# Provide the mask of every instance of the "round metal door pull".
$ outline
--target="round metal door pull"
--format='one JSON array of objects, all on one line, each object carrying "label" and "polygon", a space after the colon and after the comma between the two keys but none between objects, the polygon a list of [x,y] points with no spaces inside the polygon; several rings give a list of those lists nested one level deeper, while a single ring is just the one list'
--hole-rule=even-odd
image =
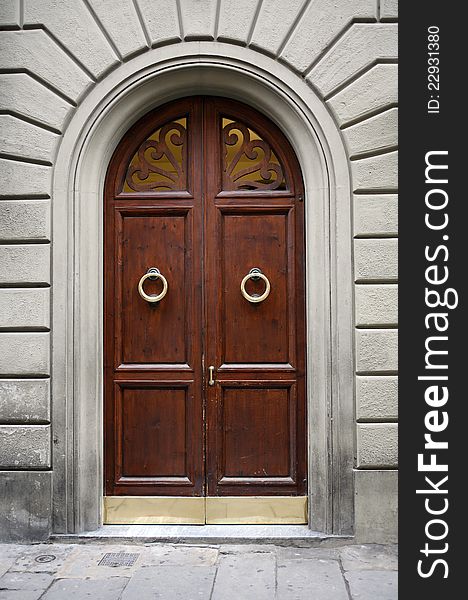
[{"label": "round metal door pull", "polygon": [[[168,284],[166,278],[160,273],[159,269],[155,268],[149,268],[147,273],[142,276],[138,284],[138,291],[141,297],[146,301],[150,303],[155,303],[160,301],[164,298],[167,293],[168,289]],[[163,285],[163,288],[160,294],[154,295],[149,295],[144,292],[143,285],[146,279],[157,280],[155,279],[160,279]]]},{"label": "round metal door pull", "polygon": [[[270,292],[271,288],[270,283],[267,277],[263,274],[261,270],[257,268],[252,268],[246,276],[242,280],[240,287],[243,297],[247,300],[252,303],[259,303],[265,300],[268,296]],[[260,295],[251,295],[246,291],[245,286],[249,279],[257,280],[258,279],[262,279],[265,284],[265,291]]]}]

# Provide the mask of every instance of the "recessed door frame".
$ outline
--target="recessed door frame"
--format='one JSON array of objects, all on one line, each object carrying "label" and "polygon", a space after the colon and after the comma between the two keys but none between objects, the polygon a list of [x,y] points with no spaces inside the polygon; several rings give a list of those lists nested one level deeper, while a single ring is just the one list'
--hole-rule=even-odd
[{"label": "recessed door frame", "polygon": [[351,534],[353,529],[353,468],[354,446],[351,230],[351,198],[349,168],[345,150],[337,127],[324,104],[304,82],[284,66],[248,49],[207,42],[190,42],[177,47],[167,47],[139,56],[126,63],[95,86],[77,110],[68,127],[59,150],[54,176],[53,337],[54,484],[53,491],[54,532],[77,532],[96,529],[102,522],[102,256],[102,196],[105,173],[114,148],[130,125],[148,111],[172,99],[193,94],[211,94],[241,100],[268,115],[287,136],[297,155],[304,175],[306,212],[306,282],[308,329],[308,352],[309,526],[315,531],[338,534]]},{"label": "recessed door frame", "polygon": [[[104,386],[105,524],[199,522],[204,506],[195,498],[206,495],[206,523],[306,523],[307,466],[306,462],[304,189],[299,164],[287,139],[271,121],[248,105],[224,98],[198,95],[172,101],[147,114],[125,133],[110,162],[104,192]],[[168,295],[151,304],[142,300],[135,285],[154,260],[170,282]],[[253,265],[261,265],[269,274],[263,277],[272,291],[268,301],[247,302],[238,286]],[[262,149],[273,181],[257,183],[262,164],[247,149],[252,145]],[[175,161],[179,147],[181,168],[169,182],[163,155]],[[242,156],[247,172],[240,181],[221,165],[234,167]],[[157,131],[161,137],[162,156],[150,155],[149,144],[155,149]],[[141,168],[163,169],[140,178]],[[262,290],[262,284],[248,281],[248,289]],[[210,364],[215,378],[209,383],[207,369]],[[236,144],[231,155],[223,153]],[[170,149],[172,139],[180,143]]]}]

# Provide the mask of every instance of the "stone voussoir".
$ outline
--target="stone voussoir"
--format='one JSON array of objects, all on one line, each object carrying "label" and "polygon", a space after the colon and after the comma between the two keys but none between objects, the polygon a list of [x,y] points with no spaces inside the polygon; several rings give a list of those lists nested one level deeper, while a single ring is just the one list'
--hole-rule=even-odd
[{"label": "stone voussoir", "polygon": [[56,147],[59,139],[58,135],[40,127],[36,126],[10,115],[0,115],[0,153],[26,159],[41,161],[45,161],[52,164],[54,160]]},{"label": "stone voussoir", "polygon": [[158,45],[174,41],[180,41],[181,37],[181,32],[179,26],[176,2],[168,2],[164,0],[139,0],[138,3],[146,29],[152,45]]},{"label": "stone voussoir", "polygon": [[353,76],[370,66],[377,60],[397,59],[397,33],[396,24],[354,23],[336,43],[332,46],[321,60],[315,65],[307,76],[307,80],[325,96],[327,96]]},{"label": "stone voussoir", "polygon": [[[288,40],[280,57],[298,71],[303,73],[320,55],[327,46],[344,28],[350,24],[353,18],[371,18],[376,19],[376,3],[372,0],[342,0],[333,4],[327,0],[317,0],[308,6],[302,18]],[[312,30],[314,34],[310,35]]]},{"label": "stone voussoir", "polygon": [[273,0],[270,2],[263,2],[258,17],[252,37],[251,45],[264,51],[276,56],[278,53],[303,4],[303,0],[290,0],[286,3],[282,0]]},{"label": "stone voussoir", "polygon": [[0,27],[20,28],[20,9],[19,0],[3,0],[0,4]]},{"label": "stone voussoir", "polygon": [[397,103],[398,96],[397,91],[397,65],[391,64],[377,64],[329,99],[328,102],[340,125],[344,126],[355,120],[362,119],[374,112],[380,111]]},{"label": "stone voussoir", "polygon": [[91,78],[65,53],[45,31],[41,30],[17,31],[0,32],[0,69],[9,70],[26,69],[52,86],[73,101],[77,101],[92,82]]},{"label": "stone voussoir", "polygon": [[188,40],[193,39],[214,39],[214,35],[217,4],[216,0],[185,0],[180,3],[183,27],[184,34],[184,38]]},{"label": "stone voussoir", "polygon": [[135,4],[132,0],[121,0],[117,3],[113,0],[89,0],[89,3],[108,34],[113,41],[121,56],[125,58],[147,48],[147,44],[145,36],[136,11]]},{"label": "stone voussoir", "polygon": [[25,25],[44,25],[96,79],[118,62],[118,58],[115,54],[94,18],[84,3],[73,0],[42,0],[38,3],[34,0],[24,0],[24,15]]},{"label": "stone voussoir", "polygon": [[[258,0],[224,0],[220,5],[220,9],[217,34],[217,39],[221,41],[223,40],[246,43],[249,41],[249,35],[256,12],[258,4]],[[270,11],[272,2],[266,3]],[[294,9],[290,11],[294,15]],[[291,7],[289,2],[289,9]]]},{"label": "stone voussoir", "polygon": [[0,77],[0,110],[7,110],[24,117],[32,119],[44,125],[62,132],[68,113],[72,109],[72,105],[26,73],[2,73]]}]

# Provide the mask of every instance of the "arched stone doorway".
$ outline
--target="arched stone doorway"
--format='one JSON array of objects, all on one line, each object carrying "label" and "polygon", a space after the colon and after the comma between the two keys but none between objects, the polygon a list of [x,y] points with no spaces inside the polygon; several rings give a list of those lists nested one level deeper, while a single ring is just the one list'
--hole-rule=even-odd
[{"label": "arched stone doorway", "polygon": [[252,53],[252,62],[245,62],[249,50],[227,46],[225,55],[218,57],[222,44],[186,43],[180,51],[161,49],[157,64],[148,54],[135,58],[94,88],[78,109],[67,130],[58,155],[54,184],[55,197],[67,197],[66,201],[54,209],[55,234],[54,281],[64,281],[64,289],[54,295],[54,335],[56,372],[60,372],[65,362],[68,366],[65,379],[55,378],[55,398],[66,396],[66,406],[57,417],[55,433],[68,447],[66,455],[57,453],[55,461],[57,475],[54,479],[55,531],[80,531],[94,529],[102,523],[102,377],[102,276],[102,198],[105,174],[113,151],[124,133],[141,115],[170,100],[192,94],[216,95],[241,100],[268,115],[285,134],[297,155],[304,178],[306,229],[306,300],[308,316],[307,345],[318,351],[307,355],[308,385],[307,389],[309,490],[309,527],[320,532],[351,533],[353,525],[353,472],[354,438],[353,423],[352,343],[350,197],[348,163],[338,130],[322,102],[298,77],[271,59]]}]

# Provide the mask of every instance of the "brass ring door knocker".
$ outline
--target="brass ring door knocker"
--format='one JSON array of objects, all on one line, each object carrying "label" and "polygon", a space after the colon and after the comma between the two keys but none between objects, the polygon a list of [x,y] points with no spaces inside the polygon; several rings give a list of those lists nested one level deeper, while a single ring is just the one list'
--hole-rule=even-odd
[{"label": "brass ring door knocker", "polygon": [[[270,282],[266,276],[262,272],[259,268],[252,268],[247,275],[243,278],[240,286],[241,292],[245,299],[252,303],[259,303],[265,300],[268,296],[270,292],[271,288]],[[261,294],[255,294],[251,295],[246,291],[245,286],[249,278],[255,281],[259,279],[263,280],[265,284],[265,291]]]},{"label": "brass ring door knocker", "polygon": [[[152,267],[142,276],[138,284],[138,291],[141,297],[146,301],[150,303],[154,303],[158,302],[164,298],[168,290],[168,284],[166,278],[160,273],[159,269]],[[150,295],[146,294],[143,288],[143,285],[146,280],[147,279],[155,280],[159,279],[161,280],[163,287],[162,291],[156,295]]]}]

